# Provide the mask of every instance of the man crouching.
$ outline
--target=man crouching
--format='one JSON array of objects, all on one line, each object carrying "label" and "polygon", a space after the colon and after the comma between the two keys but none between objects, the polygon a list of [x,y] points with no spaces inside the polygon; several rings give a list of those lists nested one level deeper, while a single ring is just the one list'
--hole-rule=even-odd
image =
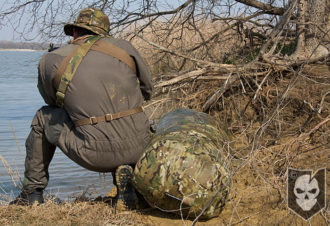
[{"label": "man crouching", "polygon": [[87,8],[82,10],[73,24],[67,24],[63,27],[66,34],[74,37],[72,42],[43,56],[39,63],[38,88],[40,93],[47,105],[38,110],[32,122],[31,131],[26,141],[26,150],[25,169],[22,192],[11,204],[32,204],[36,202],[43,203],[43,191],[48,183],[49,177],[48,168],[54,154],[57,145],[68,157],[81,166],[89,170],[100,172],[114,172],[114,182],[118,190],[117,201],[124,202],[127,207],[134,207],[136,196],[130,182],[132,174],[132,169],[150,138],[148,119],[143,111],[142,105],[143,97],[148,100],[152,93],[151,73],[139,53],[129,42],[109,36],[110,24],[108,17],[99,9]]}]

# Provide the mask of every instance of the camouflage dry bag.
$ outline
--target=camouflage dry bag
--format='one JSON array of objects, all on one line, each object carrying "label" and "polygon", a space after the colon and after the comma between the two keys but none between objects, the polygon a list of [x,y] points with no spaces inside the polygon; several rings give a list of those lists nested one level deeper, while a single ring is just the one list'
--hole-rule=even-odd
[{"label": "camouflage dry bag", "polygon": [[136,165],[134,173],[134,184],[136,188],[144,197],[151,206],[167,211],[172,211],[190,217],[194,218],[202,213],[201,217],[208,218],[218,216],[225,202],[226,197],[229,191],[230,180],[229,165],[226,155],[228,147],[229,139],[227,132],[223,129],[219,129],[215,120],[207,114],[187,109],[178,109],[166,115],[158,122],[157,131],[148,145],[145,149],[144,153]]}]

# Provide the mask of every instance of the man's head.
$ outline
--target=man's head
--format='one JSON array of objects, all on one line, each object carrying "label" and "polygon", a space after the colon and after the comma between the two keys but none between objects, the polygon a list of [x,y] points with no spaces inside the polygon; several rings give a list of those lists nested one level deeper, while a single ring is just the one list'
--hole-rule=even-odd
[{"label": "man's head", "polygon": [[92,8],[86,8],[82,10],[81,10],[77,18],[74,22],[73,24],[66,24],[64,27],[64,31],[66,35],[74,36],[73,28],[80,28],[85,29],[99,35],[109,36],[110,24],[108,17],[101,10]]}]

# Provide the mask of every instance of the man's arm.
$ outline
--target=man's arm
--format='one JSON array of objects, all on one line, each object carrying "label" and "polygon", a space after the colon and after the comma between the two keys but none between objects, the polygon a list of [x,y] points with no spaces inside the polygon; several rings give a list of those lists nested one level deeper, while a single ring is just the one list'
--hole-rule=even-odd
[{"label": "man's arm", "polygon": [[44,100],[46,104],[50,105],[51,103],[50,97],[47,94],[45,90],[45,58],[45,54],[41,59],[38,66],[38,82],[37,86],[40,94]]},{"label": "man's arm", "polygon": [[152,79],[151,72],[141,56],[139,54],[139,57],[134,56],[133,58],[134,58],[137,68],[137,76],[140,82],[140,87],[143,97],[144,95],[145,100],[150,100],[152,93],[153,86],[152,85]]},{"label": "man's arm", "polygon": [[45,54],[41,59],[39,63],[38,70],[38,84],[37,86],[41,95],[47,105],[56,105],[56,90],[53,85],[52,81],[55,73],[56,73],[57,68],[54,62],[55,61],[60,61],[63,57],[60,56],[55,54]]},{"label": "man's arm", "polygon": [[137,71],[137,76],[139,80],[140,84],[140,88],[143,96],[145,99],[146,100],[150,100],[153,88],[152,81],[152,76],[151,72],[149,68],[142,57],[136,49],[130,44],[130,49],[131,51],[129,53],[134,60],[136,65]]},{"label": "man's arm", "polygon": [[136,66],[137,71],[136,74],[140,83],[140,89],[142,94],[145,99],[146,100],[150,100],[152,92],[153,87],[152,85],[152,81],[151,72],[148,67],[144,60],[139,53],[130,42],[126,41],[127,40],[112,38],[112,37],[107,40],[109,41],[113,44],[124,50],[134,59]]}]

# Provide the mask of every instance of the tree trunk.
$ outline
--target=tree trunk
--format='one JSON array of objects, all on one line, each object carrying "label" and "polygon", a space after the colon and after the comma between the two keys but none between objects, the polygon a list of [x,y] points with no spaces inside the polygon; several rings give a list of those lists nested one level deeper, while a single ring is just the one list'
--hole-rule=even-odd
[{"label": "tree trunk", "polygon": [[329,50],[323,45],[321,43],[325,36],[328,31],[328,27],[327,25],[328,21],[327,8],[327,0],[312,0],[309,5],[309,1],[304,0],[300,0],[299,3],[298,8],[297,39],[295,52],[291,55],[291,59],[296,60],[311,60],[319,58],[325,57],[329,54]]}]

